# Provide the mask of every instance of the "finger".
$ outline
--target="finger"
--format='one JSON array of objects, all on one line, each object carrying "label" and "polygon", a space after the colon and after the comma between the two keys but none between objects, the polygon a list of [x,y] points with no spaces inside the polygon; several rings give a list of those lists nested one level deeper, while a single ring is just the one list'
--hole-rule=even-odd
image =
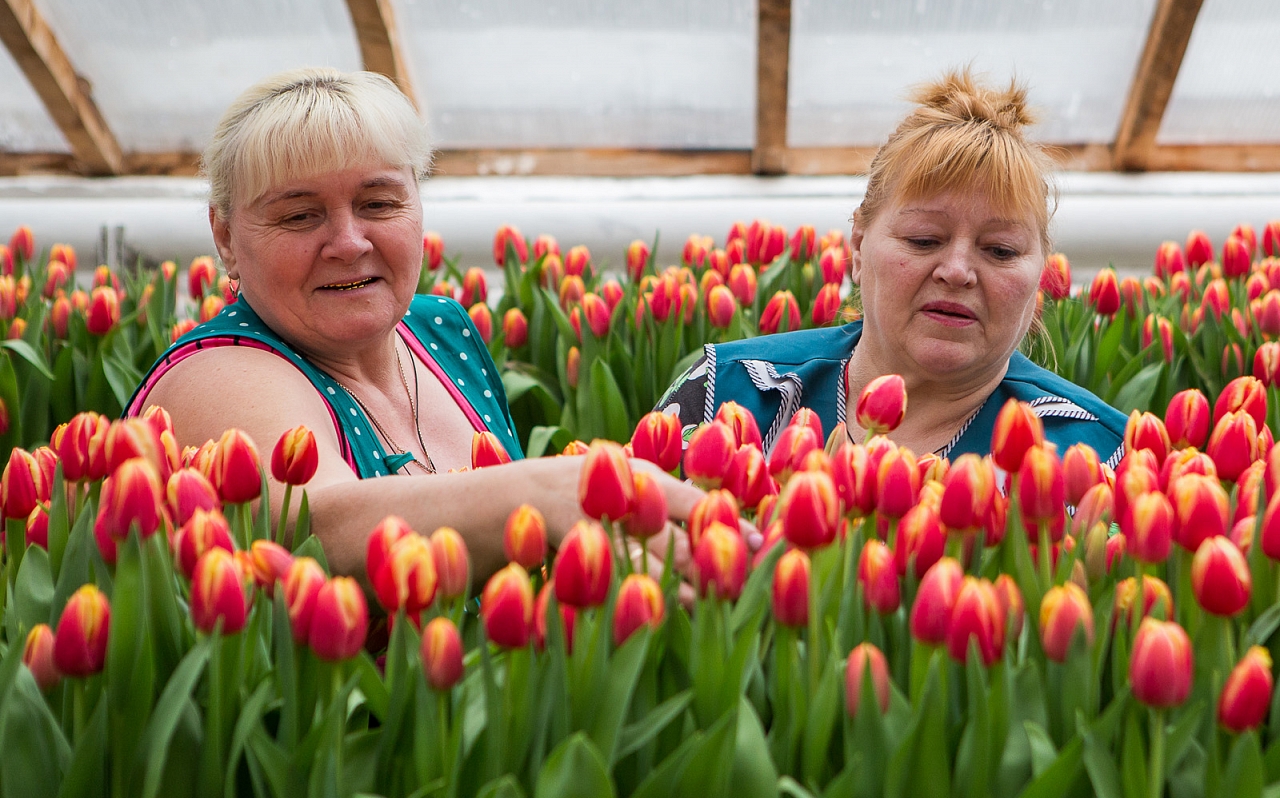
[{"label": "finger", "polygon": [[678,599],[687,611],[692,612],[696,601],[696,594],[692,585],[686,582],[681,582],[678,588]]},{"label": "finger", "polygon": [[764,536],[754,524],[747,520],[743,519],[739,521],[739,526],[741,534],[748,547],[749,551],[753,552],[758,551],[764,542]]}]

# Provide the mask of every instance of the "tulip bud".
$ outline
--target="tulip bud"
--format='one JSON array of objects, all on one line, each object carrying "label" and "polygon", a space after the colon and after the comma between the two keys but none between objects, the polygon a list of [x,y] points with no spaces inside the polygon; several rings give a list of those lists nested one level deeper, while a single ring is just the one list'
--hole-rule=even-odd
[{"label": "tulip bud", "polygon": [[1170,449],[1169,436],[1162,421],[1152,413],[1135,411],[1130,415],[1125,432],[1125,451],[1134,451],[1140,449],[1150,450],[1156,457],[1157,467],[1162,464]]},{"label": "tulip bud", "polygon": [[315,436],[306,426],[300,425],[285,432],[276,443],[272,453],[271,465],[273,478],[277,481],[289,485],[304,485],[313,477],[318,467],[318,451]]},{"label": "tulip bud", "polygon": [[1189,637],[1177,623],[1161,621],[1154,618],[1144,618],[1134,639],[1130,662],[1129,677],[1134,696],[1142,703],[1155,708],[1167,708],[1182,704],[1189,695],[1193,678],[1193,653]]},{"label": "tulip bud", "polygon": [[734,530],[739,530],[740,508],[732,493],[724,489],[713,489],[697,502],[690,511],[687,526],[691,549],[695,548],[700,540],[703,532],[713,523],[718,522]]},{"label": "tulip bud", "polygon": [[944,554],[947,537],[947,532],[936,510],[927,504],[921,503],[911,508],[900,520],[897,535],[895,555],[898,576],[905,576],[909,567],[919,580]]},{"label": "tulip bud", "polygon": [[839,285],[834,283],[826,283],[819,290],[812,307],[811,316],[812,323],[816,328],[832,324],[836,321],[842,303]]},{"label": "tulip bud", "polygon": [[876,471],[876,506],[878,514],[885,518],[901,518],[917,501],[920,489],[920,476],[913,456],[908,449],[895,447],[885,452]]},{"label": "tulip bud", "polygon": [[1040,288],[1048,297],[1054,300],[1059,300],[1068,298],[1070,294],[1071,282],[1071,274],[1069,262],[1066,256],[1061,253],[1052,253],[1046,259],[1045,267],[1041,273]]},{"label": "tulip bud", "polygon": [[790,549],[777,561],[772,582],[772,611],[776,622],[789,627],[801,628],[807,625],[809,616],[810,573],[811,569],[809,557],[802,549]]},{"label": "tulip bud", "polygon": [[838,497],[845,515],[851,517],[863,517],[875,509],[875,475],[870,466],[867,450],[862,445],[846,444],[838,448],[832,460],[832,474]]},{"label": "tulip bud", "polygon": [[779,332],[794,331],[800,329],[801,321],[799,307],[796,299],[792,293],[784,290],[776,292],[761,312],[759,320],[759,328],[762,335],[769,335]]},{"label": "tulip bud", "polygon": [[1024,621],[1025,609],[1022,595],[1010,574],[1002,573],[996,578],[993,587],[1003,615],[1006,619],[1007,627],[1006,639],[1016,639],[1020,635]]},{"label": "tulip bud", "polygon": [[1094,625],[1092,608],[1083,589],[1070,581],[1063,585],[1051,587],[1042,600],[1040,614],[1040,631],[1043,648],[1048,658],[1061,664],[1066,661],[1077,628],[1083,628],[1086,646],[1092,646],[1094,635]]},{"label": "tulip bud", "polygon": [[839,504],[834,483],[829,475],[821,471],[804,471],[795,474],[784,486],[778,501],[778,516],[781,521],[783,534],[790,543],[798,548],[809,550],[819,549],[832,543],[835,539],[839,517]]},{"label": "tulip bud", "polygon": [[[716,285],[706,293],[707,313],[707,318],[712,327],[719,329],[727,329],[732,322],[734,317],[738,310],[738,304],[731,290],[726,285]],[[708,272],[708,274],[715,274],[715,272]]]},{"label": "tulip bud", "polygon": [[103,336],[113,328],[119,320],[120,314],[119,297],[115,289],[109,286],[104,286],[93,289],[85,316],[86,326],[89,333],[96,336]]},{"label": "tulip bud", "polygon": [[670,472],[678,468],[683,451],[683,443],[678,416],[656,411],[652,411],[641,418],[631,438],[631,444],[635,457],[654,463],[663,471]]},{"label": "tulip bud", "polygon": [[142,458],[133,458],[121,464],[103,484],[95,527],[95,536],[122,540],[126,537],[132,525],[136,525],[142,538],[148,537],[158,529],[163,516],[161,492],[159,479],[152,465]]},{"label": "tulip bud", "polygon": [[1234,616],[1248,605],[1251,591],[1251,578],[1248,564],[1240,550],[1227,537],[1215,536],[1207,539],[1199,546],[1192,561],[1192,588],[1198,603],[1207,611],[1213,614],[1226,617]]},{"label": "tulip bud", "polygon": [[235,428],[225,431],[215,446],[210,478],[224,503],[239,504],[257,499],[261,493],[260,460],[257,448],[247,434]]},{"label": "tulip bud", "polygon": [[852,649],[847,661],[845,686],[846,708],[850,717],[856,718],[861,699],[862,685],[868,677],[871,681],[874,693],[881,714],[887,713],[889,704],[889,678],[887,662],[882,652],[873,643],[865,642]]},{"label": "tulip bud", "polygon": [[44,485],[43,471],[32,455],[21,448],[15,448],[10,451],[9,459],[0,478],[0,492],[5,518],[26,519],[37,505],[41,496],[48,493],[48,487]]},{"label": "tulip bud", "polygon": [[493,255],[496,266],[503,267],[506,263],[507,250],[509,246],[513,249],[516,259],[515,265],[521,265],[528,261],[528,245],[518,229],[510,225],[501,226],[495,236],[493,246]]},{"label": "tulip bud", "polygon": [[[533,641],[536,650],[541,651],[545,650],[547,639],[547,626],[550,622],[549,615],[550,599],[556,589],[554,577],[545,583],[535,598],[533,616]],[[562,625],[566,654],[572,654],[577,613],[574,607],[557,602]]]},{"label": "tulip bud", "polygon": [[1260,428],[1266,425],[1267,400],[1265,386],[1257,379],[1251,376],[1243,376],[1235,379],[1226,385],[1215,403],[1213,421],[1216,426],[1229,413],[1237,411],[1246,411],[1253,419],[1256,426]]},{"label": "tulip bud", "polygon": [[631,512],[635,501],[633,474],[621,446],[611,441],[597,440],[592,442],[580,470],[578,495],[583,512],[590,518],[598,519],[621,520]]},{"label": "tulip bud", "polygon": [[[1172,595],[1168,585],[1157,577],[1145,575],[1142,582],[1143,597],[1142,602],[1142,616],[1146,617],[1152,614],[1159,603],[1163,617],[1168,617],[1173,607]],[[1130,577],[1117,583],[1116,588],[1113,621],[1121,619],[1126,625],[1131,621],[1133,608],[1136,602],[1139,586],[1136,578]]]},{"label": "tulip bud", "polygon": [[718,488],[730,466],[737,448],[733,431],[725,424],[714,421],[696,428],[690,437],[684,455],[684,472],[695,484],[704,489]]},{"label": "tulip bud", "polygon": [[518,564],[527,569],[532,569],[541,566],[547,552],[547,540],[546,523],[542,514],[532,505],[522,504],[509,515],[504,529],[503,546],[507,560]]},{"label": "tulip bud", "polygon": [[1059,533],[1052,536],[1055,540],[1060,537],[1061,529],[1055,522],[1060,522],[1064,511],[1065,489],[1062,465],[1056,454],[1047,448],[1040,446],[1028,450],[1018,471],[1018,491],[1024,523],[1029,535],[1042,524]]},{"label": "tulip bud", "polygon": [[626,253],[626,267],[629,278],[634,282],[640,282],[648,265],[650,254],[649,248],[643,241],[636,239],[628,247]]},{"label": "tulip bud", "polygon": [[1044,445],[1044,433],[1042,423],[1029,405],[1010,399],[1000,410],[995,422],[992,439],[992,459],[997,466],[1009,473],[1016,473],[1021,466],[1024,456],[1029,449]]},{"label": "tulip bud", "polygon": [[567,351],[565,366],[565,379],[569,388],[576,389],[579,383],[579,374],[581,358],[581,353],[578,347],[574,346]]},{"label": "tulip bud", "polygon": [[1222,261],[1222,271],[1225,278],[1232,279],[1238,279],[1248,274],[1251,266],[1251,253],[1246,241],[1237,236],[1233,235],[1228,237],[1224,246]]},{"label": "tulip bud", "polygon": [[22,662],[31,672],[42,692],[47,692],[57,685],[61,678],[54,661],[55,636],[48,625],[41,623],[34,626],[27,635],[22,656]]},{"label": "tulip bud", "polygon": [[768,458],[769,472],[782,486],[790,480],[792,474],[801,468],[804,458],[812,451],[822,449],[822,439],[820,434],[815,434],[812,428],[804,424],[793,423],[782,429]]},{"label": "tulip bud", "polygon": [[425,678],[432,689],[442,692],[450,691],[462,678],[464,670],[462,642],[456,625],[449,618],[441,616],[431,620],[424,628],[421,646],[421,656]]},{"label": "tulip bud", "polygon": [[463,276],[460,302],[463,306],[468,308],[477,303],[483,303],[487,297],[487,281],[482,268],[472,266]]},{"label": "tulip bud", "polygon": [[196,563],[192,574],[191,607],[192,618],[196,628],[206,633],[212,633],[220,619],[222,634],[236,634],[246,625],[253,594],[247,591],[243,576],[231,552],[223,548],[215,546],[206,550]]},{"label": "tulip bud", "polygon": [[949,653],[957,662],[966,663],[970,641],[976,641],[979,653],[985,666],[989,667],[1001,657],[1006,620],[1003,616],[993,586],[988,580],[965,576],[962,581],[951,614],[946,640]]},{"label": "tulip bud", "polygon": [[665,528],[668,517],[668,506],[665,495],[655,478],[648,473],[638,471],[633,474],[635,497],[634,511],[622,521],[626,535],[639,539],[646,539],[659,533]]},{"label": "tulip bud", "polygon": [[511,458],[494,433],[485,430],[475,432],[472,439],[471,454],[471,468],[477,469],[505,464],[511,462]]},{"label": "tulip bud", "polygon": [[1125,537],[1127,550],[1136,561],[1149,564],[1163,563],[1170,554],[1176,517],[1173,507],[1163,493],[1152,492],[1141,495],[1130,504],[1119,525]]},{"label": "tulip bud", "polygon": [[401,517],[390,514],[381,520],[369,534],[366,545],[366,574],[371,583],[383,569],[384,565],[390,560],[391,550],[398,541],[415,533]]},{"label": "tulip bud", "polygon": [[443,264],[444,243],[440,234],[433,231],[426,231],[423,237],[423,263],[430,272],[438,271]]},{"label": "tulip bud", "polygon": [[665,606],[661,589],[657,582],[648,575],[640,574],[631,574],[624,579],[619,589],[614,610],[613,627],[613,637],[615,646],[620,646],[636,631],[646,625],[655,630],[659,628],[664,618]]},{"label": "tulip bud", "polygon": [[324,584],[316,596],[308,641],[308,645],[320,659],[332,662],[353,658],[364,646],[368,625],[368,611],[364,595],[357,582],[349,577],[335,577]]},{"label": "tulip bud", "polygon": [[504,648],[522,648],[528,644],[532,630],[534,602],[531,584],[527,572],[518,565],[513,563],[500,570],[491,577],[482,594],[481,611],[486,637],[491,641]]},{"label": "tulip bud", "polygon": [[57,672],[69,677],[86,677],[101,672],[105,661],[110,622],[110,607],[106,597],[94,584],[86,584],[79,588],[67,602],[60,617],[54,639],[53,660]]},{"label": "tulip bud", "polygon": [[378,602],[391,615],[403,608],[409,618],[415,618],[434,601],[438,580],[430,545],[423,537],[412,533],[399,538],[391,547],[381,567],[370,576]]},{"label": "tulip bud", "polygon": [[919,642],[927,645],[938,646],[946,643],[953,609],[965,574],[958,561],[945,556],[926,572],[920,583],[910,617],[911,634]]},{"label": "tulip bud", "polygon": [[697,586],[701,595],[705,597],[714,589],[714,596],[720,600],[737,601],[745,584],[747,554],[745,545],[738,531],[715,521],[705,530],[694,549],[693,563]]},{"label": "tulip bud", "polygon": [[1120,295],[1117,275],[1113,269],[1107,268],[1099,271],[1091,283],[1088,293],[1088,304],[1094,308],[1097,314],[1112,317],[1120,309]]},{"label": "tulip bud", "polygon": [[457,531],[449,527],[440,527],[430,537],[433,559],[437,571],[439,596],[446,601],[465,595],[469,584],[469,558],[466,543]]},{"label": "tulip bud", "polygon": [[294,560],[287,573],[283,584],[286,608],[290,619],[292,635],[295,642],[301,645],[308,641],[317,599],[320,590],[326,581],[326,575],[318,563],[310,557],[299,557]]},{"label": "tulip bud", "polygon": [[1100,460],[1095,450],[1086,444],[1078,443],[1068,448],[1062,459],[1062,467],[1065,491],[1064,496],[1066,503],[1075,506],[1079,504],[1086,492],[1096,485],[1105,480]]},{"label": "tulip bud", "polygon": [[1259,726],[1265,718],[1270,707],[1274,682],[1272,674],[1272,659],[1268,650],[1261,646],[1252,646],[1231,672],[1223,686],[1218,705],[1218,722],[1229,731],[1238,734],[1249,731]]},{"label": "tulip bud", "polygon": [[1227,414],[1215,425],[1207,447],[1207,453],[1212,459],[1222,480],[1234,482],[1260,455],[1258,440],[1257,426],[1253,418],[1246,411],[1242,410]]},{"label": "tulip bud", "polygon": [[256,540],[250,545],[249,560],[252,576],[256,585],[270,597],[274,595],[275,584],[286,579],[294,559],[287,549],[269,540]]},{"label": "tulip bud", "polygon": [[510,349],[518,349],[526,344],[528,337],[528,323],[524,313],[520,308],[513,307],[507,310],[504,315],[502,324],[503,340],[506,347]]},{"label": "tulip bud", "polygon": [[883,542],[873,538],[867,541],[863,548],[858,567],[857,578],[863,590],[863,597],[867,605],[881,615],[886,615],[895,612],[900,604],[900,588],[893,553]]},{"label": "tulip bud", "polygon": [[856,418],[858,425],[871,434],[885,434],[897,428],[905,416],[907,401],[905,383],[902,377],[896,373],[874,378],[861,392],[856,407]]},{"label": "tulip bud", "polygon": [[727,285],[739,304],[744,307],[752,307],[755,301],[757,290],[757,276],[753,267],[748,264],[743,263],[732,266],[728,278]]},{"label": "tulip bud", "polygon": [[187,579],[194,579],[196,565],[202,556],[212,548],[220,548],[229,553],[234,553],[235,549],[226,520],[218,510],[196,509],[174,536],[172,546],[180,570]]},{"label": "tulip bud", "polygon": [[562,542],[553,565],[553,572],[556,583],[556,597],[558,602],[580,609],[598,606],[604,603],[608,595],[612,577],[613,557],[609,539],[600,524],[583,520],[576,523],[569,531]]}]

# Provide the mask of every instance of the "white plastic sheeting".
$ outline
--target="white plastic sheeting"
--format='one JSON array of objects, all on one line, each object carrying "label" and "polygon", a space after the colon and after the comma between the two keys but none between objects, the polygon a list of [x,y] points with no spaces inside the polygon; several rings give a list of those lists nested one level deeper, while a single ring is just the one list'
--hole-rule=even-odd
[{"label": "white plastic sheeting", "polygon": [[[659,260],[663,263],[677,262],[685,237],[696,232],[722,241],[733,221],[763,218],[790,228],[811,223],[821,232],[833,227],[844,228],[866,185],[863,178],[779,178],[721,177],[625,179],[621,178],[440,178],[427,181],[422,190],[426,226],[443,234],[448,255],[461,255],[464,266],[492,266],[491,241],[499,224],[516,224],[528,238],[543,232],[557,236],[563,247],[586,243],[596,260],[619,267],[626,244],[637,237],[650,242],[660,232]],[[1060,176],[1061,198],[1053,229],[1057,248],[1068,254],[1078,279],[1109,263],[1134,272],[1149,271],[1157,244],[1166,239],[1184,241],[1189,229],[1205,229],[1218,247],[1235,224],[1248,221],[1258,228],[1280,215],[1280,174],[1228,175],[1204,174],[1113,175],[1068,173]],[[144,178],[85,180],[70,178],[0,178],[0,242],[19,224],[31,224],[40,247],[61,241],[77,246],[83,268],[90,268],[102,225],[124,227],[126,243],[154,260],[175,258],[184,263],[195,255],[212,253],[203,182],[194,179]]]},{"label": "white plastic sheeting", "polygon": [[910,108],[906,95],[913,84],[937,79],[947,70],[967,65],[999,85],[1015,76],[1029,87],[1029,102],[1040,111],[1041,123],[1032,131],[1036,140],[1060,143],[1106,143],[1114,140],[1126,95],[1150,25],[1155,0],[952,0],[943,3],[936,0],[794,0],[790,71],[788,143],[794,146],[879,145]]}]

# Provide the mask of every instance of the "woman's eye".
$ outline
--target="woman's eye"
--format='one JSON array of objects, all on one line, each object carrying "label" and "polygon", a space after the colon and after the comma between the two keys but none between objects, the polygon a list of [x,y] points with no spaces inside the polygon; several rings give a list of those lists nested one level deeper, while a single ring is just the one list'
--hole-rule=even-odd
[{"label": "woman's eye", "polygon": [[923,237],[910,237],[907,240],[910,245],[914,247],[923,249],[932,247],[936,244],[936,240],[931,238]]},{"label": "woman's eye", "polygon": [[1016,250],[1008,247],[998,245],[990,248],[989,250],[996,259],[1001,260],[1009,260],[1017,257],[1018,253]]}]

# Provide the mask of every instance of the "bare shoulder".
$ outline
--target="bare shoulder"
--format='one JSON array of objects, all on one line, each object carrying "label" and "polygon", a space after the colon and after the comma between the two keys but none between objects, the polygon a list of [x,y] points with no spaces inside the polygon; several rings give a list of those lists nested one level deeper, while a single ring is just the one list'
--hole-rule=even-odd
[{"label": "bare shoulder", "polygon": [[186,358],[165,373],[147,396],[146,405],[160,405],[168,411],[173,419],[176,437],[181,445],[198,445],[209,439],[217,439],[225,429],[236,427],[244,430],[262,447],[270,447],[285,430],[303,423],[313,431],[322,447],[327,443],[336,451],[338,440],[328,408],[306,376],[288,361],[274,353],[250,347],[222,346],[203,350]]}]

